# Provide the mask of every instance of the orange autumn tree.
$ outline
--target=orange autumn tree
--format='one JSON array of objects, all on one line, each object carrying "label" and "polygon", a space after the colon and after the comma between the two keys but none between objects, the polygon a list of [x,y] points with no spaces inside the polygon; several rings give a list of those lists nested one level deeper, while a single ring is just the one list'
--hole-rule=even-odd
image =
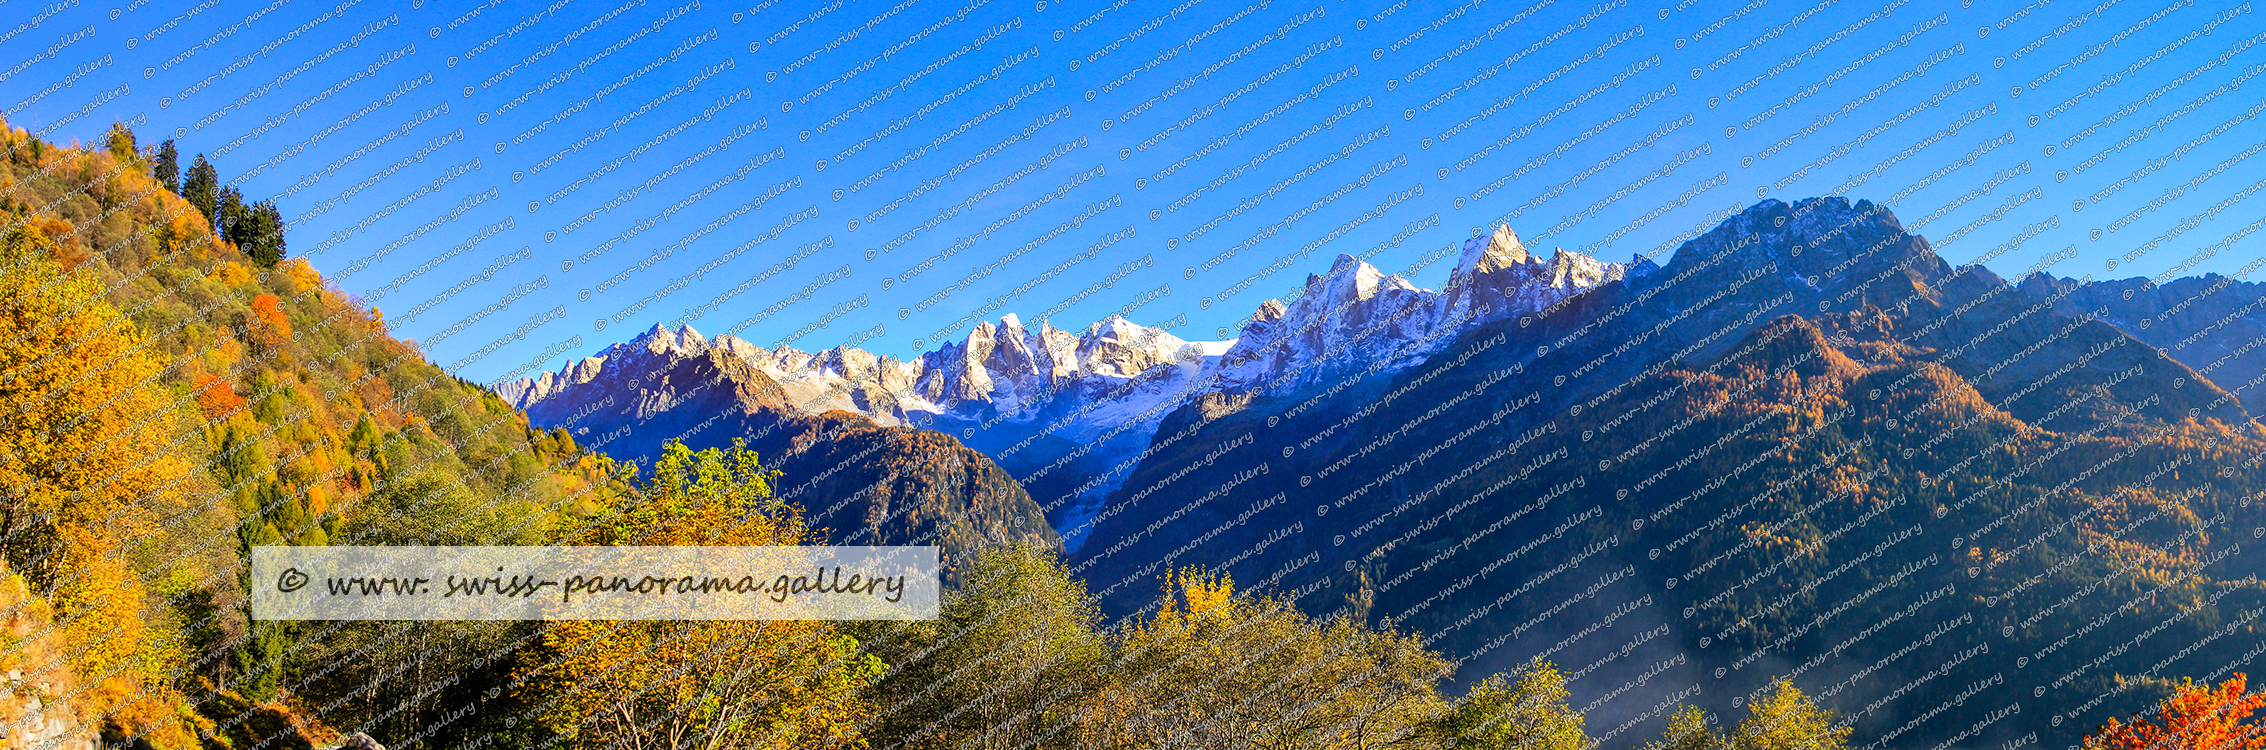
[{"label": "orange autumn tree", "polygon": [[255,296],[251,304],[252,317],[247,332],[250,339],[264,349],[270,351],[282,349],[291,339],[291,330],[288,318],[282,309],[279,299],[275,295],[263,293]]},{"label": "orange autumn tree", "polygon": [[[697,748],[863,748],[866,743],[854,730],[868,710],[857,694],[882,673],[883,665],[833,622],[779,620],[773,621],[562,621],[548,627],[522,673],[529,700],[550,705],[541,718],[549,729],[581,746],[630,750]],[[788,546],[801,544],[806,534],[799,511],[771,496],[775,476],[736,440],[730,452],[712,448],[696,453],[671,440],[637,492],[624,493],[608,518],[566,536],[563,544],[649,546]]]},{"label": "orange autumn tree", "polygon": [[228,381],[210,373],[198,373],[193,380],[191,390],[205,419],[209,421],[217,422],[245,408],[246,400],[235,392]]},{"label": "orange autumn tree", "polygon": [[2253,717],[2266,703],[2266,692],[2247,692],[2246,675],[2237,672],[2217,687],[2195,685],[2191,680],[2183,680],[2172,696],[2161,702],[2159,714],[2153,721],[2136,715],[2130,724],[2111,718],[2099,731],[2085,738],[2086,750],[2266,750],[2266,717]]},{"label": "orange autumn tree", "polygon": [[152,384],[161,362],[143,347],[137,327],[102,298],[95,278],[58,263],[58,245],[39,229],[24,227],[0,237],[0,562],[26,577],[32,593],[53,604],[59,632],[74,650],[59,667],[68,673],[39,679],[77,683],[84,692],[74,700],[86,716],[104,716],[158,747],[184,747],[194,743],[170,677],[182,663],[178,626],[146,615],[145,601],[154,597],[133,565],[146,541],[164,535],[158,519],[178,515],[187,503],[181,492],[191,475],[191,465],[171,446],[187,412],[166,388]]}]

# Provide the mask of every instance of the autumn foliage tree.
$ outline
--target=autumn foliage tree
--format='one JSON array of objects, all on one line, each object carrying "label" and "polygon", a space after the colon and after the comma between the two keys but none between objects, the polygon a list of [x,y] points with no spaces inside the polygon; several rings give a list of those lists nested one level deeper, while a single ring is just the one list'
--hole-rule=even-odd
[{"label": "autumn foliage tree", "polygon": [[2158,714],[2153,720],[2137,715],[2128,723],[2112,718],[2098,731],[2085,739],[2085,750],[2266,750],[2266,717],[2255,716],[2266,704],[2266,691],[2248,692],[2246,674],[2236,673],[2215,688],[2185,680],[2158,707]]},{"label": "autumn foliage tree", "polygon": [[1729,733],[1724,742],[1731,750],[1843,750],[1854,728],[1837,722],[1835,715],[1805,694],[1789,680],[1781,678],[1772,684],[1764,695],[1749,703],[1747,717]]},{"label": "autumn foliage tree", "polygon": [[289,319],[283,311],[279,299],[273,294],[261,294],[254,297],[251,306],[251,317],[246,334],[255,344],[269,351],[283,348],[291,339],[291,329]]},{"label": "autumn foliage tree", "polygon": [[168,678],[182,659],[175,627],[144,615],[145,584],[130,564],[137,541],[159,532],[159,523],[186,505],[179,491],[192,469],[171,447],[180,415],[171,394],[150,382],[162,364],[142,347],[138,328],[103,299],[92,276],[62,268],[54,241],[37,229],[19,228],[0,239],[0,560],[27,577],[35,593],[53,602],[62,633],[81,648],[67,659],[68,678],[84,687],[96,714],[116,710],[120,722],[160,747],[187,745],[190,731],[170,712],[178,697]]},{"label": "autumn foliage tree", "polygon": [[[1564,676],[1549,662],[1529,662],[1515,677],[1497,674],[1484,678],[1445,714],[1425,724],[1423,734],[1434,740],[1431,746],[1449,750],[1492,750],[1500,748],[1520,748],[1524,750],[1581,750],[1592,746],[1584,726],[1585,717],[1569,705],[1570,694]],[[1715,750],[1677,746],[1674,750]]]},{"label": "autumn foliage tree", "polygon": [[[853,730],[864,709],[857,695],[884,668],[876,658],[859,652],[857,641],[828,621],[562,621],[545,630],[525,669],[529,701],[550,706],[541,716],[549,729],[584,746],[643,750],[656,748],[850,748],[864,745]],[[654,463],[651,475],[606,518],[566,537],[565,544],[655,546],[700,545],[787,546],[800,544],[806,535],[799,512],[771,497],[773,474],[737,442],[728,453],[714,448],[695,453],[672,441]]]},{"label": "autumn foliage tree", "polygon": [[984,548],[963,568],[960,586],[944,597],[937,620],[856,623],[862,640],[894,668],[871,691],[875,714],[867,733],[877,747],[899,746],[906,749],[1054,747],[1073,738],[1083,705],[1100,683],[1098,676],[1111,655],[1109,642],[1095,629],[1101,613],[1089,602],[1086,587],[1063,568],[1059,558],[1046,549],[1019,545]]},{"label": "autumn foliage tree", "polygon": [[1724,737],[1710,728],[1711,717],[1703,710],[1695,706],[1684,705],[1671,715],[1660,737],[1643,746],[1644,750],[1726,750],[1728,743]]},{"label": "autumn foliage tree", "polygon": [[1446,708],[1435,688],[1449,664],[1411,635],[1368,627],[1344,611],[1323,618],[1308,615],[1288,596],[1262,591],[1239,592],[1227,574],[1186,568],[1168,575],[1160,608],[1124,630],[1107,671],[1114,677],[1099,689],[1078,745],[1089,747],[1218,747],[1363,749],[1409,746],[1420,725]]},{"label": "autumn foliage tree", "polygon": [[254,545],[352,543],[340,531],[384,524],[421,475],[443,475],[464,497],[510,509],[512,524],[542,528],[556,508],[596,514],[618,495],[608,463],[561,435],[541,433],[492,394],[447,374],[386,333],[380,318],[298,258],[285,258],[281,214],[267,201],[240,205],[226,231],[212,221],[227,192],[209,159],[186,164],[170,140],[148,150],[122,126],[94,144],[58,146],[0,120],[0,563],[0,588],[20,577],[23,607],[0,591],[0,622],[38,633],[18,643],[0,634],[0,671],[22,669],[26,683],[50,682],[49,713],[79,718],[72,731],[123,747],[307,747],[336,724],[445,747],[486,739],[511,726],[499,697],[509,673],[460,665],[497,663],[511,654],[465,653],[490,642],[463,637],[482,628],[427,623],[406,642],[442,655],[405,670],[360,629],[298,627],[248,621],[243,558]]}]

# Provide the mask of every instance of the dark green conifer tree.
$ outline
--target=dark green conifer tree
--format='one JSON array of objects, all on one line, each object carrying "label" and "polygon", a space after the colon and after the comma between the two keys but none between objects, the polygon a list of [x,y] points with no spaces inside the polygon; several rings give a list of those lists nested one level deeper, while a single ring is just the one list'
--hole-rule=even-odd
[{"label": "dark green conifer tree", "polygon": [[220,198],[220,187],[216,171],[200,153],[194,160],[182,184],[179,194],[217,226],[221,217],[217,214]]},{"label": "dark green conifer tree", "polygon": [[152,164],[152,174],[163,187],[177,194],[180,192],[178,155],[173,141],[169,138],[158,145]]}]

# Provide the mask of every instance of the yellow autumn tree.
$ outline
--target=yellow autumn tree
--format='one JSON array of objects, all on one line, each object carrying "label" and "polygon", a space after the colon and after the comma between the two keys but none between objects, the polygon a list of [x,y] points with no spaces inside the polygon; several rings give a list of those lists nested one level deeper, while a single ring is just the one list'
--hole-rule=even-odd
[{"label": "yellow autumn tree", "polygon": [[[880,661],[860,651],[857,641],[828,621],[774,621],[564,621],[547,628],[522,670],[527,699],[550,706],[541,716],[549,729],[584,746],[631,750],[713,748],[864,748],[855,728],[866,712],[858,694],[882,672]],[[695,453],[674,440],[667,445],[636,492],[627,493],[606,519],[566,536],[564,544],[643,546],[788,546],[802,543],[805,532],[800,512],[772,497],[772,473],[737,441],[729,452],[713,448]]]},{"label": "yellow autumn tree", "polygon": [[1110,642],[1094,628],[1101,617],[1083,584],[1070,574],[1052,550],[1018,544],[982,548],[960,571],[959,586],[945,597],[936,620],[855,623],[866,643],[891,665],[890,674],[871,690],[877,714],[865,734],[875,746],[905,750],[1007,750],[1017,748],[1074,746],[1075,728],[1111,660]]},{"label": "yellow autumn tree", "polygon": [[1231,578],[1219,572],[1185,569],[1167,575],[1162,602],[1154,615],[1125,629],[1108,672],[1116,677],[1098,691],[1081,729],[1081,746],[1116,748],[1189,747],[1306,748],[1352,750],[1409,746],[1421,738],[1417,728],[1447,709],[1434,688],[1449,664],[1406,633],[1368,628],[1345,611],[1322,619],[1306,615],[1289,596],[1238,592]]},{"label": "yellow autumn tree", "polygon": [[1835,715],[1805,694],[1788,679],[1782,678],[1773,683],[1765,695],[1749,703],[1747,716],[1725,739],[1731,750],[1846,750],[1853,727],[1840,724]]},{"label": "yellow autumn tree", "polygon": [[[1593,746],[1585,730],[1585,716],[1569,706],[1570,695],[1564,675],[1549,661],[1529,661],[1513,675],[1497,673],[1484,678],[1440,717],[1424,725],[1422,732],[1434,747],[1450,750],[1478,750],[1482,748],[1520,748],[1524,750],[1579,750]],[[1648,746],[1647,750],[1722,750],[1718,747],[1687,745]],[[1680,713],[1670,724],[1671,735],[1679,731],[1678,722],[1688,723],[1692,718]],[[1704,732],[1704,716],[1699,725]]]},{"label": "yellow autumn tree", "polygon": [[184,402],[154,383],[162,364],[142,345],[135,325],[102,299],[94,277],[60,263],[58,245],[37,228],[24,226],[0,239],[0,560],[26,577],[36,594],[54,603],[59,629],[74,650],[61,666],[81,689],[78,706],[86,716],[112,715],[112,722],[160,747],[185,746],[195,740],[180,720],[180,697],[169,682],[181,659],[176,628],[144,619],[145,586],[133,565],[136,546],[156,533],[155,521],[184,506],[179,494],[192,468],[172,446]]}]

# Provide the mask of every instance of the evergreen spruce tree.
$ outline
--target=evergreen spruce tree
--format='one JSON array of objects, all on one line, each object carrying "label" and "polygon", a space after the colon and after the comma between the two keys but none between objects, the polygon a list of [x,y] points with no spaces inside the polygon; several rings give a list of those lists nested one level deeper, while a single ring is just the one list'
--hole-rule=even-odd
[{"label": "evergreen spruce tree", "polygon": [[247,243],[246,225],[245,216],[247,209],[237,188],[233,186],[224,186],[219,189],[216,202],[211,213],[215,229],[224,238],[237,245],[242,249]]},{"label": "evergreen spruce tree", "polygon": [[152,164],[152,173],[159,183],[169,191],[180,194],[178,154],[174,142],[169,138],[158,145]]},{"label": "evergreen spruce tree", "polygon": [[282,218],[276,205],[271,200],[257,202],[245,211],[243,221],[244,240],[239,240],[239,247],[258,265],[264,268],[272,268],[285,257],[286,249]]},{"label": "evergreen spruce tree", "polygon": [[201,153],[194,159],[178,193],[218,228],[220,216],[216,213],[220,198],[220,189],[217,172]]}]

